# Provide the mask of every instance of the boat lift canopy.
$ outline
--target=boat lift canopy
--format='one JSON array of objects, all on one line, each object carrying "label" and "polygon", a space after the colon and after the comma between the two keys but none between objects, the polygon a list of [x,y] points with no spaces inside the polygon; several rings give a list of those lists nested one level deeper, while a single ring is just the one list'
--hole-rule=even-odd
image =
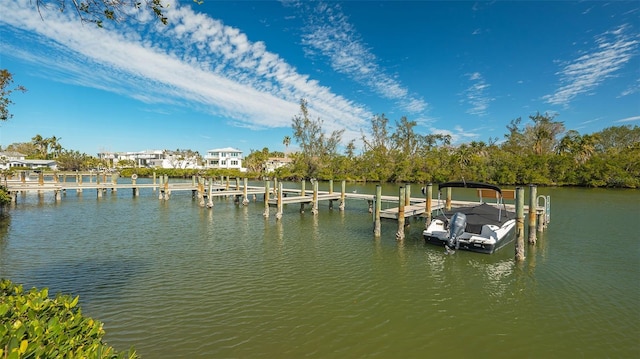
[{"label": "boat lift canopy", "polygon": [[498,186],[480,182],[457,181],[448,182],[439,184],[439,191],[443,188],[451,187],[460,188],[471,188],[490,189],[496,191],[502,195],[502,191]]}]

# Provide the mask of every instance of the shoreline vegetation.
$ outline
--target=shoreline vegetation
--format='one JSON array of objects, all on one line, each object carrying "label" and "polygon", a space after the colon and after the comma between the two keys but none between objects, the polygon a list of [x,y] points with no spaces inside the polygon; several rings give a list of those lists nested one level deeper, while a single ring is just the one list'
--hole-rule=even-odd
[{"label": "shoreline vegetation", "polygon": [[[342,180],[353,182],[409,183],[440,183],[455,179],[483,182],[505,186],[523,185],[622,188],[640,188],[640,127],[636,125],[612,126],[591,134],[581,134],[574,130],[566,131],[563,123],[555,120],[555,115],[535,113],[525,125],[520,117],[511,121],[503,140],[496,138],[452,145],[452,136],[445,134],[422,135],[415,132],[416,122],[403,117],[392,126],[384,114],[374,116],[370,122],[371,127],[367,133],[362,132],[358,149],[354,138],[341,148],[343,130],[337,130],[328,134],[322,129],[322,119],[310,120],[307,110],[307,103],[303,98],[300,102],[300,113],[292,118],[293,138],[299,149],[294,152],[271,151],[267,146],[261,150],[253,150],[243,159],[247,172],[225,169],[135,168],[133,161],[119,161],[114,169],[113,163],[77,151],[64,149],[57,137],[44,138],[40,135],[34,136],[31,142],[12,144],[1,150],[25,154],[28,159],[40,159],[55,160],[60,171],[85,171],[99,169],[120,172],[121,176],[150,176],[154,173],[174,178],[188,178],[194,175],[210,177],[244,177],[252,179],[275,178],[281,180],[298,181],[303,179]],[[164,150],[176,158],[194,158],[202,164],[202,156],[196,151],[179,149],[174,151]],[[290,163],[271,172],[266,171],[268,161],[274,157],[287,159]],[[292,140],[291,136],[285,136],[283,142],[287,149]],[[8,176],[21,168],[13,168],[3,173]]]}]

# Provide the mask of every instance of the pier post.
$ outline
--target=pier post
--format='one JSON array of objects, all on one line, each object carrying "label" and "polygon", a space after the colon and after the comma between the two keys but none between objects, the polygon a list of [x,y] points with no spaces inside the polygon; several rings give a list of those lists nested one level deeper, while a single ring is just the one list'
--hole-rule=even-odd
[{"label": "pier post", "polygon": [[163,192],[164,185],[163,187],[164,176],[160,175],[159,178],[159,185],[158,189],[159,191],[158,198],[159,200],[163,200],[164,198],[164,190]]},{"label": "pier post", "polygon": [[283,212],[282,196],[283,196],[282,192],[283,186],[282,182],[278,182],[277,201],[277,208],[276,219],[279,220],[282,218]]},{"label": "pier post", "polygon": [[76,176],[76,183],[78,187],[77,189],[77,193],[82,193],[82,188],[79,187],[82,185],[83,180],[82,175],[81,173],[77,173]]},{"label": "pier post", "polygon": [[452,203],[451,205],[452,195],[452,189],[451,187],[447,187],[446,198],[445,205],[445,209],[449,211],[451,209]]},{"label": "pier post", "polygon": [[243,198],[244,196],[242,203],[245,207],[249,202],[248,195],[247,196],[248,184],[248,180],[245,176],[245,178],[243,178]]},{"label": "pier post", "polygon": [[112,185],[113,185],[112,189],[112,193],[115,192],[117,192],[117,182],[118,174],[115,172],[113,172],[112,175]]},{"label": "pier post", "polygon": [[[305,186],[306,188],[306,182],[304,178],[303,178],[301,182],[301,197],[305,197],[306,195],[306,191]],[[305,204],[306,203],[302,202],[300,204],[300,213],[304,213],[304,208]]]},{"label": "pier post", "polygon": [[237,176],[235,179],[235,182],[236,186],[235,190],[238,191],[240,190],[240,180]]},{"label": "pier post", "polygon": [[55,200],[57,201],[61,201],[61,192],[60,190],[56,190],[54,191],[55,196]]},{"label": "pier post", "polygon": [[341,193],[339,209],[340,211],[344,211],[345,207],[345,202],[346,184],[346,180],[342,180],[341,183]]},{"label": "pier post", "polygon": [[375,205],[374,218],[374,236],[376,237],[380,237],[381,235],[381,220],[380,216],[381,208],[381,195],[382,191],[381,189],[381,185],[376,185]]},{"label": "pier post", "polygon": [[525,257],[524,250],[524,188],[520,187],[516,187],[516,229],[515,260],[518,261],[524,261]]},{"label": "pier post", "polygon": [[226,176],[226,181],[225,190],[227,190],[228,192],[230,185],[230,177],[228,176]]},{"label": "pier post", "polygon": [[544,212],[539,212],[541,213],[537,213],[537,228],[536,228],[538,232],[543,232],[544,230]]},{"label": "pier post", "polygon": [[169,184],[169,178],[167,174],[165,174],[164,177],[164,190],[165,188],[164,198],[165,200],[169,200],[171,192],[170,193]]},{"label": "pier post", "polygon": [[156,189],[155,185],[157,184],[156,178],[157,179],[156,173],[154,170],[153,175],[153,182],[152,182],[154,186],[152,187],[153,189],[154,192]]},{"label": "pier post", "polygon": [[433,187],[432,183],[428,183],[430,184],[427,184],[425,193],[426,197],[426,203],[425,214],[426,218],[425,223],[425,229],[428,227],[432,219],[432,195]]},{"label": "pier post", "polygon": [[[333,194],[333,179],[330,179],[329,182],[329,194]],[[333,199],[329,199],[329,209],[333,209]]]},{"label": "pier post", "polygon": [[410,206],[411,186],[410,184],[405,184],[405,206]]},{"label": "pier post", "polygon": [[529,211],[528,215],[529,217],[528,240],[529,244],[536,244],[537,239],[536,236],[536,219],[537,205],[536,201],[537,197],[537,187],[532,184],[529,187]]},{"label": "pier post", "polygon": [[264,197],[264,206],[265,208],[263,214],[264,217],[267,218],[269,217],[269,201],[270,185],[270,181],[268,180],[266,180],[264,190],[265,188]]},{"label": "pier post", "polygon": [[137,186],[136,188],[136,177],[135,179],[132,175],[132,193],[134,197],[137,197],[139,194],[139,190]]},{"label": "pier post", "polygon": [[198,179],[198,183],[197,192],[198,190],[197,196],[199,203],[200,208],[205,206],[205,200],[204,202],[205,194],[205,186],[204,188],[205,182],[205,178],[199,175]]},{"label": "pier post", "polygon": [[96,187],[97,193],[97,198],[101,198],[103,197],[103,193],[102,189],[98,187],[97,189]]},{"label": "pier post", "polygon": [[400,241],[404,240],[405,236],[404,230],[405,222],[404,212],[405,202],[405,189],[402,185],[399,188],[398,212],[398,230],[396,234],[396,239]]},{"label": "pier post", "polygon": [[318,182],[319,181],[315,180],[313,182],[313,195],[312,210],[312,214],[317,215],[318,213]]},{"label": "pier post", "polygon": [[213,194],[212,196],[213,190],[213,178],[210,178],[208,185],[207,200],[207,208],[213,208]]}]

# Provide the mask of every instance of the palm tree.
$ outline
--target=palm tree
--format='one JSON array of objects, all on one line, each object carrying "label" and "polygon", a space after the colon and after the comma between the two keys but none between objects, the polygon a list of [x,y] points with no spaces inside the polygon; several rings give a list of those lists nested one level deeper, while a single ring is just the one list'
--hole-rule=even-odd
[{"label": "palm tree", "polygon": [[287,151],[289,144],[290,146],[291,141],[291,137],[287,135],[283,137],[283,144],[284,144],[286,149],[285,150],[285,159],[287,155]]}]

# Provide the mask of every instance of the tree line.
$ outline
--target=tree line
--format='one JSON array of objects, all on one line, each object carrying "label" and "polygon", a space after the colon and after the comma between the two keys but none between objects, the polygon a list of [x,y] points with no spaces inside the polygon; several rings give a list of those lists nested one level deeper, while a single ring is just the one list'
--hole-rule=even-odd
[{"label": "tree line", "polygon": [[[453,145],[450,135],[434,134],[421,135],[415,132],[416,122],[403,117],[392,125],[384,114],[373,116],[368,134],[362,133],[360,140],[364,147],[356,154],[355,141],[350,141],[344,148],[344,153],[339,153],[338,148],[343,131],[323,132],[322,120],[309,118],[306,100],[301,100],[300,113],[292,119],[293,137],[300,147],[300,151],[290,154],[291,165],[277,169],[275,176],[281,179],[298,180],[304,178],[331,179],[345,179],[355,181],[437,183],[453,180],[479,181],[505,185],[537,184],[541,185],[640,188],[640,127],[634,125],[612,126],[591,134],[582,134],[574,130],[566,130],[563,122],[557,121],[554,115],[537,113],[530,116],[526,124],[520,117],[507,124],[503,142],[498,138]],[[251,151],[245,162],[250,170],[260,175],[261,162],[273,154],[266,148],[260,151]],[[287,147],[291,139],[287,135],[283,142]]]}]

